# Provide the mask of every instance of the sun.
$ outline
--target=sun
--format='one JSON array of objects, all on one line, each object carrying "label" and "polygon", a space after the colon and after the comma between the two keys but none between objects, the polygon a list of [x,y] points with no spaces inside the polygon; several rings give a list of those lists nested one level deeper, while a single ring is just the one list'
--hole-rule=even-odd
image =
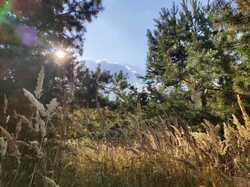
[{"label": "sun", "polygon": [[56,52],[55,50],[55,56],[56,58],[61,60],[65,58],[66,56],[66,52],[60,49],[59,48]]}]

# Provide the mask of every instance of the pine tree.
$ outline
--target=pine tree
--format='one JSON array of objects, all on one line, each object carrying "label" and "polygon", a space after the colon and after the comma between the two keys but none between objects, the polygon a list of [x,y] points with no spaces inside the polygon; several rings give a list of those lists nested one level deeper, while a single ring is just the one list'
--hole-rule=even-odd
[{"label": "pine tree", "polygon": [[227,35],[230,36],[231,40],[230,44],[231,48],[233,48],[235,55],[237,59],[236,64],[237,62],[237,68],[235,68],[233,83],[234,92],[243,96],[249,99],[250,93],[250,52],[249,44],[250,40],[250,2],[247,0],[237,0],[233,1],[233,5],[231,2],[224,0],[217,0],[216,2],[219,6],[218,16],[216,20],[219,26],[224,28]]},{"label": "pine tree", "polygon": [[[187,109],[186,114],[193,110],[193,117],[196,119],[209,118],[217,120],[217,116],[223,118],[232,112],[235,101],[233,90],[234,64],[236,60],[231,48],[226,46],[229,44],[229,38],[224,33],[223,29],[214,25],[213,18],[216,8],[209,4],[203,6],[197,0],[192,0],[190,6],[186,1],[182,1],[180,10],[175,6],[170,10],[163,9],[160,14],[160,18],[156,20],[156,30],[148,32],[149,45],[149,49],[146,79],[154,85],[159,83],[164,88],[161,94],[166,96],[165,102],[170,103],[168,109],[176,106],[176,111],[183,111],[179,109],[182,107]],[[169,101],[172,97],[176,102],[171,104]],[[176,103],[180,102],[180,106]]]},{"label": "pine tree", "polygon": [[75,95],[74,104],[78,106],[84,107],[88,107],[92,108],[105,106],[108,104],[108,100],[105,96],[106,86],[110,84],[111,84],[112,79],[112,75],[108,72],[106,71],[102,71],[100,67],[94,72],[90,70],[83,66],[78,66],[76,74],[76,82],[75,87],[77,88],[75,91]]},{"label": "pine tree", "polygon": [[[45,78],[47,82],[54,82],[51,80],[58,76],[57,69],[57,65],[53,64],[54,60],[53,55],[53,49],[62,47],[73,52],[74,56],[83,54],[82,53],[84,41],[84,34],[86,31],[85,25],[93,19],[102,9],[102,5],[100,0],[85,0],[81,1],[73,0],[44,0],[40,1],[32,0],[5,0],[0,5],[0,90],[0,97],[5,94],[9,94],[16,98],[16,95],[21,95],[21,90],[23,87],[33,91],[36,84],[36,76],[41,69],[41,65],[45,65],[46,76]],[[46,100],[49,96],[46,92],[44,96]],[[71,59],[73,64],[75,59]]]}]

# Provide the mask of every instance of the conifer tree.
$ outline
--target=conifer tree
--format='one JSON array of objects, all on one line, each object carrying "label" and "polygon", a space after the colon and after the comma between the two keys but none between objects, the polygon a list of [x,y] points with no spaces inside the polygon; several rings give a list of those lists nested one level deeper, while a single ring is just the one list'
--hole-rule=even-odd
[{"label": "conifer tree", "polygon": [[250,19],[250,2],[247,0],[237,0],[233,1],[233,3],[226,0],[217,0],[216,3],[219,9],[216,20],[219,26],[225,28],[225,34],[230,37],[230,43],[228,44],[232,48],[237,59],[236,64],[237,62],[237,67],[234,72],[233,87],[235,93],[249,98],[250,94],[250,50],[249,46],[250,38],[250,27],[249,23]]},{"label": "conifer tree", "polygon": [[[36,76],[41,69],[41,65],[45,65],[46,76],[45,78],[47,82],[57,76],[57,65],[53,64],[55,60],[53,56],[53,51],[57,48],[63,48],[70,51],[69,53],[73,52],[75,57],[81,55],[83,50],[85,27],[87,22],[91,22],[94,17],[102,10],[102,5],[100,0],[85,0],[81,1],[75,0],[43,0],[39,1],[35,0],[5,0],[0,2],[0,90],[0,102],[2,102],[2,97],[5,93],[16,98],[15,95],[20,95],[21,89],[24,87],[29,90],[33,90],[36,84]],[[44,97],[49,96],[45,92]],[[71,58],[73,64],[75,59]]]},{"label": "conifer tree", "polygon": [[[180,9],[175,6],[170,10],[163,9],[160,14],[160,18],[156,20],[156,30],[148,32],[149,48],[146,79],[153,84],[159,84],[164,88],[162,94],[166,97],[165,101],[169,103],[170,109],[175,107],[176,111],[180,111],[187,114],[191,111],[193,118],[197,119],[208,118],[214,119],[223,118],[230,114],[234,109],[235,99],[233,91],[233,81],[234,63],[236,60],[231,48],[227,46],[229,40],[224,34],[223,29],[214,25],[213,18],[216,8],[209,4],[203,6],[196,0],[192,0],[190,5],[184,0],[183,0]],[[169,96],[173,98],[176,102],[171,104]],[[185,112],[180,108],[186,108]]]}]

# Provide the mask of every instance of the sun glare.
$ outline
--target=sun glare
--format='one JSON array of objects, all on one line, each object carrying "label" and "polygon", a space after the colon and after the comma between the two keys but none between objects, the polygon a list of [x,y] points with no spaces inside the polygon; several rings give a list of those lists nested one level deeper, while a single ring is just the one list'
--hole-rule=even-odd
[{"label": "sun glare", "polygon": [[66,56],[66,52],[60,49],[56,51],[55,54],[56,58],[57,58],[61,60],[65,58]]}]

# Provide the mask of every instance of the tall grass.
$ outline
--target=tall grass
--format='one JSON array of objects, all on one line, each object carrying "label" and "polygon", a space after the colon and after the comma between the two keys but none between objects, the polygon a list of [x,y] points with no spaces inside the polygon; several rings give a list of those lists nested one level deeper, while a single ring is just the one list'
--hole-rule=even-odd
[{"label": "tall grass", "polygon": [[[250,187],[250,118],[239,96],[238,101],[242,114],[242,120],[233,115],[231,122],[216,126],[207,121],[202,124],[203,130],[199,132],[194,132],[180,121],[158,118],[151,120],[144,120],[141,115],[134,115],[118,116],[106,109],[90,110],[79,110],[75,112],[65,113],[54,98],[47,106],[38,101],[42,95],[43,88],[44,70],[42,69],[38,77],[36,89],[33,94],[29,91],[24,89],[24,94],[33,108],[33,114],[29,117],[17,114],[8,115],[8,100],[6,96],[3,109],[6,124],[0,124],[0,187],[18,187],[22,186],[33,187],[152,187],[199,187],[204,186],[211,187]],[[14,118],[17,122],[9,128],[10,118]],[[105,120],[105,125],[101,123]]]},{"label": "tall grass", "polygon": [[135,128],[132,143],[127,144],[123,142],[119,144],[106,141],[93,141],[89,143],[84,142],[69,142],[79,151],[76,157],[77,165],[71,164],[81,178],[75,186],[102,187],[110,186],[133,187],[149,187],[153,186],[160,187],[172,186],[185,187],[205,186],[222,187],[226,186],[245,187],[250,186],[250,119],[239,97],[238,100],[242,113],[244,124],[240,123],[236,116],[233,115],[233,119],[231,124],[223,124],[223,127],[214,125],[205,120],[203,124],[204,132],[193,132],[188,128],[178,126],[178,124],[172,125],[163,120],[161,125],[157,124],[158,128],[156,128],[154,122],[143,129]]},{"label": "tall grass", "polygon": [[46,105],[42,104],[39,100],[42,95],[44,75],[44,69],[42,68],[37,80],[37,86],[33,94],[29,91],[23,88],[23,93],[33,110],[32,116],[28,117],[17,113],[11,114],[8,113],[8,100],[6,96],[3,108],[4,117],[7,118],[3,121],[6,123],[0,125],[0,186],[5,187],[28,186],[26,187],[41,186],[45,186],[58,187],[53,178],[56,178],[54,172],[58,163],[57,154],[62,151],[61,147],[62,141],[58,143],[59,138],[48,138],[52,135],[61,135],[55,132],[56,126],[52,121],[52,119],[56,114],[58,106],[56,99],[51,100],[51,102]]}]

